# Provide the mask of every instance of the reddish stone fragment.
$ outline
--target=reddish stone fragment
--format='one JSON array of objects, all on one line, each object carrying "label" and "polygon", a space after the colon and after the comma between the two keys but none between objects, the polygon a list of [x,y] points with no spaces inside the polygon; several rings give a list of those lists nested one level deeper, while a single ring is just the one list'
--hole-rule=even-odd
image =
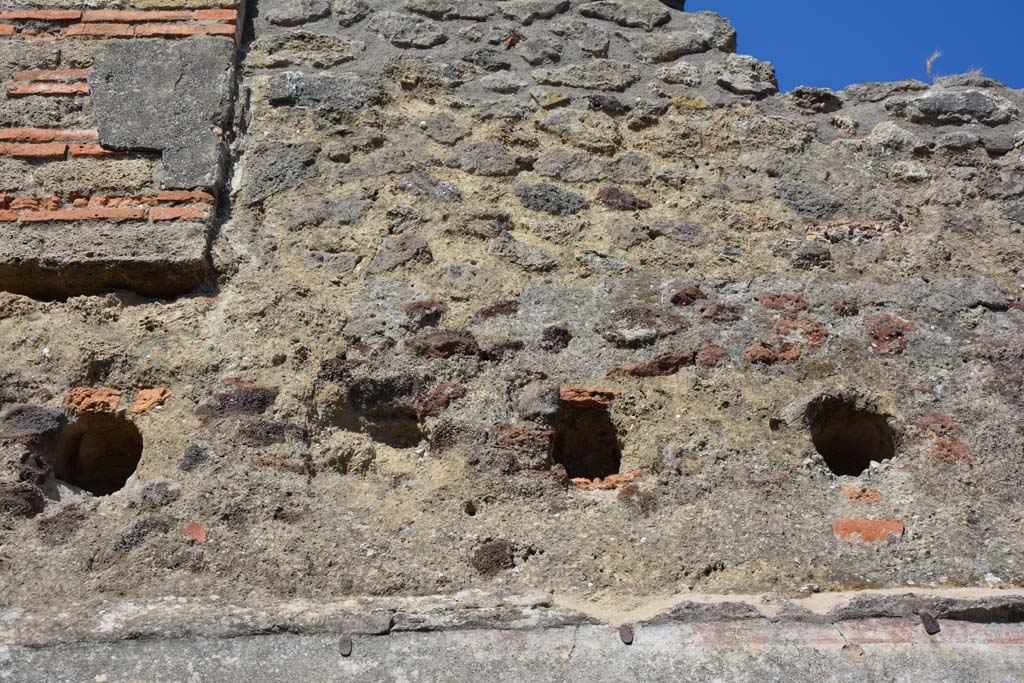
[{"label": "reddish stone fragment", "polygon": [[649,201],[639,198],[629,191],[612,187],[607,187],[600,190],[597,194],[597,199],[610,208],[626,211],[632,211],[649,209],[653,206]]},{"label": "reddish stone fragment", "polygon": [[701,313],[700,318],[706,320],[711,320],[717,322],[731,322],[739,320],[744,313],[744,309],[741,305],[717,303],[706,307]]},{"label": "reddish stone fragment", "polygon": [[761,364],[768,365],[793,363],[800,358],[802,351],[799,345],[783,343],[779,344],[763,339],[752,343],[745,351],[743,361],[753,364]]},{"label": "reddish stone fragment", "polygon": [[120,390],[106,387],[91,388],[87,387],[75,387],[69,391],[64,403],[65,407],[76,412],[98,414],[112,414],[117,412],[122,394]]},{"label": "reddish stone fragment", "polygon": [[673,305],[682,306],[687,306],[698,300],[705,300],[709,297],[696,285],[689,285],[679,290],[672,294],[670,301]]},{"label": "reddish stone fragment", "polygon": [[611,405],[617,396],[616,391],[603,389],[580,387],[564,386],[560,388],[560,398],[562,402],[576,404],[576,405],[607,406]]},{"label": "reddish stone fragment", "polygon": [[484,319],[502,316],[510,316],[516,314],[519,309],[519,302],[515,300],[505,300],[479,310],[475,313],[474,317],[480,319]]},{"label": "reddish stone fragment", "polygon": [[844,519],[834,522],[833,532],[835,536],[853,542],[860,540],[864,542],[873,542],[886,541],[892,538],[901,538],[906,530],[902,522],[891,520]]},{"label": "reddish stone fragment", "polygon": [[810,305],[803,296],[795,293],[784,293],[776,295],[765,295],[758,297],[757,301],[767,308],[775,310],[782,310],[788,308],[795,310],[806,310]]},{"label": "reddish stone fragment", "polygon": [[770,329],[770,332],[776,334],[781,338],[785,338],[793,332],[799,332],[807,345],[813,348],[821,347],[828,338],[827,330],[819,324],[811,321],[796,319],[785,319],[777,321]]},{"label": "reddish stone fragment", "polygon": [[435,416],[447,409],[452,402],[465,396],[467,392],[466,388],[460,385],[445,383],[441,383],[436,386],[422,402],[420,408],[420,415],[423,417]]},{"label": "reddish stone fragment", "polygon": [[722,347],[713,344],[710,340],[706,340],[696,353],[695,362],[697,366],[708,368],[717,366],[720,362],[728,358],[728,351]]},{"label": "reddish stone fragment", "polygon": [[608,372],[608,377],[626,376],[645,377],[666,376],[676,374],[683,366],[690,366],[694,364],[695,352],[687,350],[679,350],[661,355],[646,363],[635,364],[613,369]]},{"label": "reddish stone fragment", "polygon": [[419,334],[405,342],[406,346],[418,355],[428,358],[438,358],[445,359],[457,355],[476,355],[480,353],[480,347],[472,334],[465,331],[452,331],[430,330]]},{"label": "reddish stone fragment", "polygon": [[878,314],[865,319],[868,334],[875,342],[874,354],[878,355],[889,354],[901,354],[908,346],[909,342],[904,334],[910,332],[915,332],[917,328],[908,322],[887,314]]}]

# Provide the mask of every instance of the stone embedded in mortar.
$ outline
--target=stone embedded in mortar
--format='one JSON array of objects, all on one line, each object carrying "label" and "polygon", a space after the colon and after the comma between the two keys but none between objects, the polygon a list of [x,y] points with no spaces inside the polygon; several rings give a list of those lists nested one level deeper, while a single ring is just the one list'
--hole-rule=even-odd
[{"label": "stone embedded in mortar", "polygon": [[532,74],[537,81],[549,85],[571,87],[595,90],[607,90],[622,92],[640,80],[640,71],[631,63],[605,59],[597,59],[580,64],[573,64],[562,68],[545,70],[537,70]]},{"label": "stone embedded in mortar", "polygon": [[997,126],[1011,122],[1019,116],[1019,109],[1009,100],[994,94],[977,90],[955,91],[934,90],[915,98],[895,100],[886,103],[886,109],[894,115],[912,122],[938,126],[979,123],[990,126]]},{"label": "stone embedded in mortar", "polygon": [[432,19],[445,21],[449,20],[462,19],[481,21],[486,19],[493,14],[493,9],[485,4],[474,0],[407,0],[403,5],[403,9]]},{"label": "stone embedded in mortar", "polygon": [[771,63],[760,61],[750,56],[730,54],[720,67],[712,67],[717,84],[724,89],[739,95],[752,95],[756,97],[761,97],[778,92],[778,83],[776,79],[774,68]]},{"label": "stone embedded in mortar", "polygon": [[584,197],[576,193],[563,190],[547,182],[531,185],[522,184],[515,187],[514,191],[524,206],[530,210],[545,212],[561,216],[573,215],[588,208],[588,204]]},{"label": "stone embedded in mortar", "polygon": [[447,40],[447,36],[435,22],[426,19],[390,12],[381,12],[373,16],[369,23],[370,29],[378,33],[396,47],[405,48],[427,49],[442,44]]},{"label": "stone embedded in mortar", "polygon": [[361,21],[367,17],[371,10],[366,0],[334,0],[333,5],[333,15],[335,19],[341,27],[349,27]]},{"label": "stone embedded in mortar", "polygon": [[579,6],[579,13],[584,16],[612,22],[624,27],[633,28],[640,28],[648,32],[670,21],[671,15],[667,10],[654,3],[643,0],[600,0],[595,2],[588,2]]},{"label": "stone embedded in mortar", "polygon": [[331,8],[330,0],[271,0],[267,3],[266,12],[267,20],[272,24],[282,26],[295,26],[325,18],[330,14]]},{"label": "stone embedded in mortar", "polygon": [[568,10],[570,6],[569,0],[506,0],[499,5],[499,9],[505,17],[519,22],[524,25],[529,25],[539,19],[549,19]]},{"label": "stone embedded in mortar", "polygon": [[113,150],[149,150],[161,152],[163,157],[162,186],[171,190],[219,186],[223,147],[217,131],[226,127],[231,107],[234,55],[234,42],[228,38],[199,36],[181,41],[139,40],[103,43],[94,55],[94,66],[89,75],[90,93],[95,112],[100,144]]}]

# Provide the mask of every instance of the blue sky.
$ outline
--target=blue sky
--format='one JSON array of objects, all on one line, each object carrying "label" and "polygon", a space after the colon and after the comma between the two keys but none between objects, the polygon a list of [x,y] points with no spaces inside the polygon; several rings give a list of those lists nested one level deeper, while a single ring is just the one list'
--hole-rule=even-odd
[{"label": "blue sky", "polygon": [[739,52],[774,62],[782,90],[790,90],[800,84],[838,89],[853,83],[895,80],[910,77],[925,80],[925,61],[936,48],[944,54],[934,65],[938,76],[979,68],[986,74],[1016,88],[1024,88],[1024,0],[885,0],[686,0],[686,11],[713,10],[732,20],[739,33]]}]

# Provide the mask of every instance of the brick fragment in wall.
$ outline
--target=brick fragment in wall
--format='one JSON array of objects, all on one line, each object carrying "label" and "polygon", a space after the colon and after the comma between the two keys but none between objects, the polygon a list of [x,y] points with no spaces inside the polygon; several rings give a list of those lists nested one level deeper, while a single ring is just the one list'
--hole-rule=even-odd
[{"label": "brick fragment in wall", "polygon": [[162,152],[164,169],[160,184],[167,189],[215,188],[219,183],[224,149],[217,131],[225,127],[231,106],[234,53],[234,43],[227,38],[199,36],[187,41],[136,40],[105,45],[95,54],[94,67],[89,78],[100,144],[112,150],[149,150]]}]

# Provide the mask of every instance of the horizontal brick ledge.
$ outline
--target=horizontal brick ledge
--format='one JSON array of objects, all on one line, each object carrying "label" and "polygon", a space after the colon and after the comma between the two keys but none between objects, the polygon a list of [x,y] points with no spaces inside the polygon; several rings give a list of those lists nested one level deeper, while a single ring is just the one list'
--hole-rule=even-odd
[{"label": "horizontal brick ledge", "polygon": [[0,37],[13,35],[15,31],[15,27],[13,25],[5,24],[0,24]]},{"label": "horizontal brick ledge", "polygon": [[159,202],[187,202],[196,201],[208,204],[213,204],[215,199],[212,194],[199,190],[190,191],[174,190],[165,190],[159,192],[156,197]]},{"label": "horizontal brick ledge", "polygon": [[20,220],[30,222],[89,220],[145,220],[148,212],[144,209],[98,207],[50,211],[25,211],[19,214]]},{"label": "horizontal brick ledge", "polygon": [[144,36],[167,37],[199,35],[218,35],[235,36],[235,27],[231,25],[220,24],[200,25],[174,24],[140,24],[135,27],[135,36]]},{"label": "horizontal brick ledge", "polygon": [[119,152],[107,149],[98,144],[74,144],[70,146],[70,152],[73,157],[102,157],[115,155]]},{"label": "horizontal brick ledge", "polygon": [[81,12],[77,10],[10,10],[0,13],[0,20],[21,20],[28,21],[32,20],[45,21],[78,21],[81,17]]},{"label": "horizontal brick ledge", "polygon": [[209,214],[207,208],[199,206],[180,206],[178,207],[154,207],[151,211],[151,216],[153,221],[157,221],[181,219],[191,219],[204,220],[208,218]]},{"label": "horizontal brick ledge", "polygon": [[103,37],[132,37],[134,34],[134,28],[131,24],[117,23],[94,23],[92,24],[79,24],[71,26],[64,30],[64,36],[70,37],[79,36],[90,37],[88,36]]},{"label": "horizontal brick ledge", "polygon": [[202,9],[194,11],[194,18],[197,20],[228,21],[233,22],[237,21],[238,12],[234,9]]},{"label": "horizontal brick ledge", "polygon": [[17,212],[9,210],[0,210],[0,222],[13,222],[18,220],[18,216]]},{"label": "horizontal brick ledge", "polygon": [[0,156],[6,156],[28,158],[64,158],[67,150],[67,145],[62,143],[0,143]]},{"label": "horizontal brick ledge", "polygon": [[98,132],[94,129],[56,129],[34,128],[0,128],[0,141],[6,142],[13,141],[36,142],[36,143],[62,141],[85,141],[98,139]]},{"label": "horizontal brick ledge", "polygon": [[15,72],[11,78],[15,81],[65,81],[86,80],[89,73],[88,69],[41,70],[40,70],[28,70]]},{"label": "horizontal brick ledge", "polygon": [[192,12],[185,10],[91,10],[84,13],[83,22],[134,22],[157,21],[184,21],[192,18]]},{"label": "horizontal brick ledge", "polygon": [[6,86],[5,91],[8,97],[13,97],[37,95],[48,96],[66,96],[89,95],[89,88],[87,83],[30,83],[26,84],[14,84]]}]

